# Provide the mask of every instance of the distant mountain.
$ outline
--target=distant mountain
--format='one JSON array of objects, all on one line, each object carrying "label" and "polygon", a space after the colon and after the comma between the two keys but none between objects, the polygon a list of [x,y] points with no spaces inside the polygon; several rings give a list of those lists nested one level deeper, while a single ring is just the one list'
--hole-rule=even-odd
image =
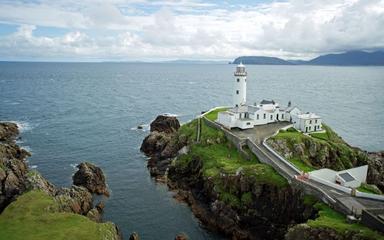
[{"label": "distant mountain", "polygon": [[305,64],[316,65],[342,65],[346,66],[367,65],[384,65],[384,52],[380,51],[372,52],[371,53],[362,51],[351,51],[346,53],[336,54],[331,54],[320,56],[309,61]]},{"label": "distant mountain", "polygon": [[243,56],[236,58],[233,62],[233,64],[238,64],[241,62],[244,64],[266,65],[293,65],[293,63],[289,62],[279,58],[274,57],[256,56]]},{"label": "distant mountain", "polygon": [[169,63],[186,64],[227,64],[228,62],[229,61],[212,60],[195,60],[181,59],[177,59],[179,60],[174,60],[164,61],[158,62],[161,63]]},{"label": "distant mountain", "polygon": [[285,60],[278,58],[274,57],[254,56],[244,56],[236,58],[233,62],[233,64],[238,64],[241,62],[245,64],[268,65],[324,65],[347,66],[384,66],[384,52],[382,51],[369,52],[361,51],[350,51],[345,53],[335,54],[329,54],[320,56],[308,61],[302,60]]}]

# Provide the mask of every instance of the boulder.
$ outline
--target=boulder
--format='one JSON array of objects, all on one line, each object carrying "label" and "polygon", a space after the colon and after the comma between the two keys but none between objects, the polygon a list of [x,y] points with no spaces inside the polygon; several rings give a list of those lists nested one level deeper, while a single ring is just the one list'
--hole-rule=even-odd
[{"label": "boulder", "polygon": [[177,235],[176,234],[175,240],[188,240],[189,239],[187,235],[185,233],[181,233]]},{"label": "boulder", "polygon": [[73,178],[73,184],[77,186],[82,186],[89,190],[91,193],[95,193],[100,195],[102,194],[106,196],[109,196],[109,192],[106,185],[105,178],[104,174],[100,168],[90,163],[86,162],[82,163],[81,163],[77,166],[78,170],[74,175]]},{"label": "boulder", "polygon": [[129,240],[140,240],[140,238],[138,234],[139,233],[134,232],[130,235]]},{"label": "boulder", "polygon": [[150,131],[153,132],[155,131],[160,132],[171,133],[175,132],[180,128],[180,124],[176,117],[172,116],[159,115],[150,125]]}]

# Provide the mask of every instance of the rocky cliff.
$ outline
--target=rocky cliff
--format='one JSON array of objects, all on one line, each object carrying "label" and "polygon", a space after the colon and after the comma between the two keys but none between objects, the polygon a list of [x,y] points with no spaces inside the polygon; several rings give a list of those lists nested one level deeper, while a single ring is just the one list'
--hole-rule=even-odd
[{"label": "rocky cliff", "polygon": [[[177,129],[169,127],[163,131],[152,131],[143,141],[141,149],[149,158],[148,167],[152,175],[166,181],[170,189],[176,192],[175,197],[188,203],[195,215],[209,228],[220,232],[232,239],[340,239],[380,239],[381,235],[359,224],[347,224],[344,216],[334,211],[311,196],[304,195],[301,191],[292,187],[276,172],[270,166],[260,163],[257,159],[248,149],[243,149],[242,154],[226,139],[223,133],[206,125],[202,120],[200,142],[195,142],[198,121],[194,120]],[[279,147],[280,151],[288,149],[286,157],[299,156],[312,163],[311,167],[323,164],[327,166],[335,165],[341,168],[365,163],[369,159],[366,154],[354,148],[347,151],[345,146],[336,146],[322,142],[317,142],[314,146],[307,138],[299,144],[290,140],[286,142],[276,139],[280,142],[269,142]],[[375,157],[378,163],[383,155],[372,153],[370,158]],[[376,178],[381,179],[380,174],[373,174]],[[160,121],[167,122],[167,118],[162,117]],[[248,153],[247,158],[243,157],[244,152]],[[375,169],[380,173],[380,167]],[[151,124],[156,125],[156,120]]]},{"label": "rocky cliff", "polygon": [[[194,213],[204,224],[212,229],[217,230],[235,239],[273,239],[282,238],[291,224],[304,222],[315,215],[313,207],[303,203],[303,193],[290,187],[281,176],[279,176],[268,166],[259,163],[255,160],[250,164],[243,159],[221,133],[217,133],[205,125],[203,129],[202,143],[198,144],[194,143],[195,120],[182,129],[169,128],[165,131],[152,131],[143,141],[141,150],[149,156],[148,167],[153,176],[161,176],[166,175],[168,186],[177,192],[177,197],[189,203]],[[210,151],[217,146],[221,148],[216,151],[228,151],[225,149],[232,149],[227,153],[223,153],[223,156],[217,156],[217,159],[222,157],[229,158],[228,165],[232,167],[230,158],[234,158],[234,161],[241,161],[250,166],[240,167],[230,171],[222,170],[217,171],[216,166],[210,166],[214,163],[208,161],[204,155],[199,154],[194,148],[196,146],[201,147],[201,151]],[[168,121],[163,116],[161,121]],[[156,125],[156,119],[151,125]],[[272,174],[269,180],[267,174]],[[275,182],[271,179],[278,178]]]},{"label": "rocky cliff", "polygon": [[[104,206],[104,202],[99,202],[94,207],[92,193],[108,195],[104,175],[101,169],[89,163],[82,163],[78,166],[79,170],[74,174],[74,185],[69,188],[60,188],[56,187],[48,181],[36,171],[29,170],[24,159],[30,155],[26,150],[22,149],[16,144],[15,139],[19,133],[17,125],[12,123],[0,123],[0,211],[3,211],[10,204],[21,195],[28,192],[42,192],[47,195],[47,199],[52,199],[57,207],[57,211],[73,213],[83,215],[94,221],[101,222],[101,214]],[[112,239],[120,239],[117,227],[111,223],[112,231],[108,236]]]}]

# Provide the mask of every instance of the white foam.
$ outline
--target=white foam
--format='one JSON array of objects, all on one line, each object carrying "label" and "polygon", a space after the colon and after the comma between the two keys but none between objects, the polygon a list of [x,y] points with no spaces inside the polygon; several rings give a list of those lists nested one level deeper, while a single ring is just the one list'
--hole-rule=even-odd
[{"label": "white foam", "polygon": [[178,117],[179,115],[178,114],[168,113],[164,113],[161,115],[172,117]]},{"label": "white foam", "polygon": [[25,150],[30,153],[32,153],[32,148],[28,146],[21,146],[20,148]]},{"label": "white foam", "polygon": [[33,128],[33,127],[30,123],[23,121],[8,121],[14,123],[18,126],[18,128],[21,133],[32,130]]},{"label": "white foam", "polygon": [[75,170],[77,170],[77,165],[79,165],[75,163],[71,163],[70,166]]},{"label": "white foam", "polygon": [[31,165],[30,167],[31,169],[35,169],[39,167],[36,165]]}]

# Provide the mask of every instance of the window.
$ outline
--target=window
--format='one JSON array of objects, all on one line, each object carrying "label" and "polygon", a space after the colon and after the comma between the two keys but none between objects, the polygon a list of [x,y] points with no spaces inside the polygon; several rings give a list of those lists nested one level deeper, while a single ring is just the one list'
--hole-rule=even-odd
[{"label": "window", "polygon": [[284,114],[282,114],[281,118],[284,119]]},{"label": "window", "polygon": [[239,90],[236,90],[236,94],[239,94]]},{"label": "window", "polygon": [[256,115],[257,120],[259,120],[259,114]]},{"label": "window", "polygon": [[263,117],[265,118],[263,119],[266,119],[266,115],[265,112]]},{"label": "window", "polygon": [[317,118],[315,121],[316,125],[317,123]]},{"label": "window", "polygon": [[309,126],[309,131],[311,131],[311,126]]},{"label": "window", "polygon": [[312,120],[310,120],[309,123],[312,124]]},{"label": "window", "polygon": [[240,80],[241,79],[237,78],[237,82],[240,82]]},{"label": "window", "polygon": [[273,119],[273,115],[270,115],[270,120],[272,120]]},{"label": "window", "polygon": [[245,123],[248,125],[250,125],[250,122]]}]

